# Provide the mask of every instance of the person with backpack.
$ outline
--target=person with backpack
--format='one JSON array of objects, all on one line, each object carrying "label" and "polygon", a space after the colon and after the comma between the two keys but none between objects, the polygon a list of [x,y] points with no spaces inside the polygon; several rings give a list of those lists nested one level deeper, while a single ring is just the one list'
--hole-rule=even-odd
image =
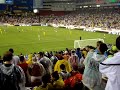
[{"label": "person with backpack", "polygon": [[25,76],[24,71],[20,67],[13,64],[12,62],[13,54],[9,51],[8,51],[4,54],[3,58],[3,62],[4,60],[3,65],[0,66],[0,90],[25,90]]}]

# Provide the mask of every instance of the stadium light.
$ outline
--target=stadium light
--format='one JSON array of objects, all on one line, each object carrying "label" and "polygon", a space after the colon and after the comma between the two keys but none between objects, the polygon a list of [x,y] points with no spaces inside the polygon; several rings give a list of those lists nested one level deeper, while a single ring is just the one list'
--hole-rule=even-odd
[{"label": "stadium light", "polygon": [[89,6],[84,6],[82,7],[87,8]]},{"label": "stadium light", "polygon": [[100,7],[100,5],[96,5],[96,7]]},{"label": "stadium light", "polygon": [[79,7],[82,8],[82,6]]},{"label": "stadium light", "polygon": [[34,9],[33,11],[34,13],[38,13],[38,9]]}]

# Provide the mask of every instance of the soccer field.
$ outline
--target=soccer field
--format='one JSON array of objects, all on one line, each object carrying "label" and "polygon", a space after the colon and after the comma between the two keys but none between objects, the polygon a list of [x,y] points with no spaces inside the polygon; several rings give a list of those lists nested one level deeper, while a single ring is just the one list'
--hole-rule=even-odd
[{"label": "soccer field", "polygon": [[[106,43],[114,44],[116,39],[117,35],[106,34],[105,33],[95,32],[88,32],[80,30],[70,30],[63,28],[44,27],[38,26],[20,26],[22,27],[16,26],[11,26],[7,27],[3,26],[5,27],[0,27],[0,55],[4,55],[2,54],[10,48],[13,48],[15,50],[15,54],[21,54],[19,53],[27,54],[35,52],[44,51],[48,51],[53,50],[51,51],[58,50],[59,50],[67,48],[74,48],[74,40],[79,40],[79,38],[81,35],[82,39],[90,39],[101,38],[105,40]],[[105,34],[105,38],[104,39],[104,34]]]}]

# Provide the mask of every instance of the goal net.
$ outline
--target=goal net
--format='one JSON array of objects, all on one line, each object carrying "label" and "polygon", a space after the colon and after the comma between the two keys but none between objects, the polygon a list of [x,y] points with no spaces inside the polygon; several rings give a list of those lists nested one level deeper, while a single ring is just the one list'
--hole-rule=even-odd
[{"label": "goal net", "polygon": [[96,47],[96,45],[97,41],[101,41],[104,42],[104,39],[96,38],[98,39],[91,39],[79,40],[75,40],[74,43],[74,48],[83,48],[89,45],[89,46],[93,46]]}]

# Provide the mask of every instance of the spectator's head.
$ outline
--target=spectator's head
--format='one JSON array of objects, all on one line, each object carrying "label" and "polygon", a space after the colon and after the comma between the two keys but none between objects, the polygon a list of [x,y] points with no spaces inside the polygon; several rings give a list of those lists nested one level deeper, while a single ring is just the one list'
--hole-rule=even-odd
[{"label": "spectator's head", "polygon": [[116,41],[116,45],[117,49],[119,49],[120,51],[120,36],[118,37],[117,37]]},{"label": "spectator's head", "polygon": [[91,50],[94,50],[96,48],[92,46],[87,46],[85,47],[88,52]]},{"label": "spectator's head", "polygon": [[95,49],[95,47],[91,46],[89,46],[89,51],[94,51]]},{"label": "spectator's head", "polygon": [[80,51],[80,48],[77,48],[77,51]]},{"label": "spectator's head", "polygon": [[63,64],[61,64],[60,67],[61,70],[65,70],[65,65]]},{"label": "spectator's head", "polygon": [[39,52],[38,55],[38,59],[42,58],[44,55],[44,53],[43,52]]},{"label": "spectator's head", "polygon": [[75,54],[75,51],[73,50],[72,49],[71,54]]},{"label": "spectator's head", "polygon": [[87,46],[85,47],[86,51],[89,51],[89,46]]},{"label": "spectator's head", "polygon": [[24,62],[25,59],[24,56],[20,56],[20,62]]},{"label": "spectator's head", "polygon": [[78,71],[78,66],[73,66],[73,70],[75,71]]},{"label": "spectator's head", "polygon": [[50,74],[47,74],[42,77],[42,82],[45,84],[49,83],[51,81],[51,77]]},{"label": "spectator's head", "polygon": [[11,48],[8,50],[12,53],[14,53],[14,50]]},{"label": "spectator's head", "polygon": [[106,44],[105,43],[101,43],[99,47],[99,52],[102,54],[104,54],[105,50],[106,52],[107,50],[108,49]]},{"label": "spectator's head", "polygon": [[33,62],[37,62],[37,58],[34,56],[33,55],[32,60]]},{"label": "spectator's head", "polygon": [[55,79],[55,81],[59,79],[59,75],[57,71],[56,71],[52,73],[52,77],[54,81]]},{"label": "spectator's head", "polygon": [[9,51],[5,52],[5,54],[3,56],[3,60],[4,62],[9,61],[11,61],[13,57],[13,54]]},{"label": "spectator's head", "polygon": [[102,41],[101,41],[97,41],[97,47],[101,46],[99,45],[103,43]]},{"label": "spectator's head", "polygon": [[64,54],[67,55],[68,53],[68,51],[64,51]]}]

